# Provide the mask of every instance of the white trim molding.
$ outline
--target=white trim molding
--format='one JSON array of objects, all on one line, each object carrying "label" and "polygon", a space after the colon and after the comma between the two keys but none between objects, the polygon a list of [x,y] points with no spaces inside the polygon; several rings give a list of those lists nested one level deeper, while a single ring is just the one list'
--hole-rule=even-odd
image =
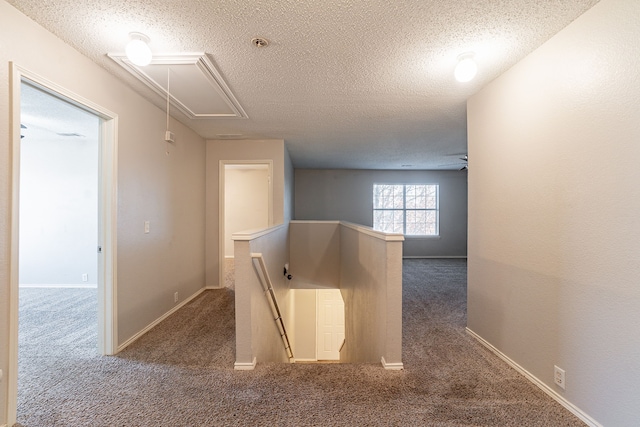
[{"label": "white trim molding", "polygon": [[467,259],[467,256],[452,256],[454,255],[448,256],[447,255],[441,256],[430,256],[426,255],[428,256],[403,256],[403,259]]},{"label": "white trim molding", "polygon": [[402,370],[404,369],[403,364],[402,362],[398,362],[392,363],[386,362],[385,358],[383,356],[381,359],[381,363],[385,370]]},{"label": "white trim molding", "polygon": [[257,362],[256,357],[254,357],[252,361],[253,362],[235,362],[234,365],[234,370],[245,371],[250,370],[254,370]]},{"label": "white trim molding", "polygon": [[[191,52],[193,53],[170,54],[155,54],[149,66],[140,67],[134,64],[122,53],[107,53],[109,57],[138,79],[163,99],[170,98],[172,104],[190,119],[235,118],[248,119],[247,114],[224,80],[221,74],[209,58],[204,52]],[[168,79],[163,81],[163,76],[167,76],[170,69],[174,74],[186,76],[197,84],[184,86],[176,91],[172,86],[173,93],[169,90]],[[207,97],[213,100],[209,105],[203,106],[198,96],[204,91]],[[222,103],[226,105],[227,109],[216,107]]]},{"label": "white trim molding", "polygon": [[188,298],[183,301],[161,316],[146,327],[137,333],[119,346],[117,350],[119,352],[123,350],[156,326],[168,317],[193,300],[206,290],[206,288],[202,288]]},{"label": "white trim molding", "polygon": [[250,241],[263,236],[269,234],[278,230],[285,226],[283,223],[279,225],[273,226],[268,228],[243,231],[232,234],[232,240],[237,241]]},{"label": "white trim molding", "polygon": [[480,336],[467,327],[466,332],[481,344],[500,358],[548,395],[572,413],[589,426],[594,427],[604,427],[583,411],[552,389],[539,379],[522,367]]},{"label": "white trim molding", "polygon": [[379,231],[367,226],[362,225],[344,221],[340,221],[340,224],[345,227],[355,230],[367,235],[386,241],[404,241],[405,237],[402,233],[387,233]]}]

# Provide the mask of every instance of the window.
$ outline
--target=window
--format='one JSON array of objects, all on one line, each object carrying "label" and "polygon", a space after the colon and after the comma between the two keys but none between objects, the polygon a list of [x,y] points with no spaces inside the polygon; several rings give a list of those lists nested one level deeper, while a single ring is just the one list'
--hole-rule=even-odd
[{"label": "window", "polygon": [[439,234],[439,190],[438,185],[412,184],[373,184],[373,228],[380,231],[394,233],[401,233],[407,235],[415,235],[434,236]]}]

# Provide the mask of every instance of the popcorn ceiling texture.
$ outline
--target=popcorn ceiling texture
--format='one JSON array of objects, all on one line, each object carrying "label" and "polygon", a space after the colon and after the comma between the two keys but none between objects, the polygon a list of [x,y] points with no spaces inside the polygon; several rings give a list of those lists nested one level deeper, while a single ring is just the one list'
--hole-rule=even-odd
[{"label": "popcorn ceiling texture", "polygon": [[[139,31],[149,35],[154,53],[207,52],[250,117],[246,119],[191,120],[175,115],[205,138],[216,139],[218,134],[241,133],[248,138],[284,138],[296,167],[365,168],[399,168],[402,163],[425,169],[452,163],[450,155],[466,152],[466,99],[562,29],[598,0],[547,1],[447,0],[410,0],[401,2],[341,0],[314,2],[260,0],[182,1],[151,0],[141,1],[106,0],[7,0],[11,4],[123,80],[163,109],[163,101],[108,58],[105,53],[123,52],[130,31]],[[458,54],[474,50],[480,71],[475,81],[462,85],[452,78]],[[259,49],[249,43],[255,35],[269,39],[270,47]]]}]

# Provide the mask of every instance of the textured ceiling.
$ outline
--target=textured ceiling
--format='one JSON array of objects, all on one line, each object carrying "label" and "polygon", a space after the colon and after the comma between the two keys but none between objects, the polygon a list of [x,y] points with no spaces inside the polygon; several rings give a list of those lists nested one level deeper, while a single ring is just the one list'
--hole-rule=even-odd
[{"label": "textured ceiling", "polygon": [[94,115],[28,84],[23,83],[21,87],[21,124],[26,127],[21,128],[22,144],[32,141],[41,141],[56,142],[67,141],[97,143],[99,135],[99,118]]},{"label": "textured ceiling", "polygon": [[[163,109],[164,101],[105,55],[123,51],[130,31],[138,31],[150,36],[153,53],[206,52],[250,118],[193,120],[175,115],[206,139],[218,139],[220,134],[240,134],[247,138],[284,138],[296,168],[360,168],[409,169],[455,169],[458,155],[466,152],[466,99],[540,45],[597,2],[593,0],[405,0],[401,1],[331,0],[301,2],[297,0],[143,0],[7,0],[11,4],[124,81]],[[465,84],[454,81],[453,70],[459,54],[473,50],[480,70],[475,80]],[[267,48],[255,48],[250,41],[258,35],[271,41]]]}]

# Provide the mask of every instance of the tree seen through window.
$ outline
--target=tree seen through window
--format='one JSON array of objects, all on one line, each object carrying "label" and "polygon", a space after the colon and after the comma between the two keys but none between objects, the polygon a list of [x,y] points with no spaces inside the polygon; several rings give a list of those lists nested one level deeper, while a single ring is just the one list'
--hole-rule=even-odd
[{"label": "tree seen through window", "polygon": [[430,184],[373,184],[373,228],[380,231],[392,233],[401,233],[407,235],[438,235],[438,185]]}]

